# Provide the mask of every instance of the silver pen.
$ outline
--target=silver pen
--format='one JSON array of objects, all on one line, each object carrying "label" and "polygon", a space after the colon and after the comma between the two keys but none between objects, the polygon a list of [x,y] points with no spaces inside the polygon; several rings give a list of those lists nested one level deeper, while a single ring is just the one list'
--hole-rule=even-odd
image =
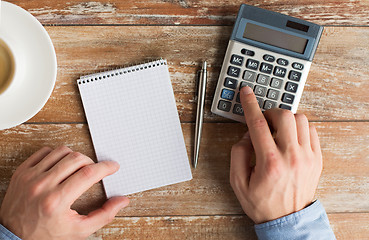
[{"label": "silver pen", "polygon": [[195,169],[197,166],[199,154],[200,145],[203,121],[204,110],[205,94],[206,90],[207,74],[207,63],[208,62],[204,61],[202,67],[202,69],[200,73],[200,77],[198,87],[198,95],[197,108],[196,123],[195,132],[194,153],[194,161],[193,163]]}]

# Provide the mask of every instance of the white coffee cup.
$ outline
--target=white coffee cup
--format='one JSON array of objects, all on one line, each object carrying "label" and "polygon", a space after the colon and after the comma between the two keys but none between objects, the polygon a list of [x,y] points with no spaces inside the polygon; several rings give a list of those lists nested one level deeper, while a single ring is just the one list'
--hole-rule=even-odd
[{"label": "white coffee cup", "polygon": [[[14,59],[14,74],[10,83],[6,88],[4,87],[0,95],[0,130],[11,128],[29,120],[40,111],[50,97],[55,83],[57,71],[57,64],[55,50],[51,40],[46,30],[38,20],[28,12],[20,7],[8,2],[1,2],[0,17],[0,37],[1,41],[5,42]],[[6,64],[3,64],[0,68],[5,69]],[[8,76],[4,72],[2,76]]]},{"label": "white coffee cup", "polygon": [[[13,38],[5,33],[0,36],[0,40],[5,46],[9,51],[9,54],[12,59],[12,64],[13,68],[12,73],[10,77],[7,81],[8,81],[7,87],[3,89],[1,89],[0,96],[4,96],[11,93],[13,91],[20,85],[24,76],[24,72],[22,70],[22,66],[24,66],[24,60],[21,48],[17,46],[17,42],[20,41]],[[0,27],[1,29],[1,24]]]}]

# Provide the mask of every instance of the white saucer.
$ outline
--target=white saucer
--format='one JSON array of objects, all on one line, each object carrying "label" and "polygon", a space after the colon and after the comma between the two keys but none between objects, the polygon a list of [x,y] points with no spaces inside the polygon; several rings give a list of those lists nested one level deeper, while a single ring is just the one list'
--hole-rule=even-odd
[{"label": "white saucer", "polygon": [[10,128],[20,124],[28,120],[41,110],[50,96],[54,87],[57,71],[57,64],[55,51],[51,40],[47,32],[34,16],[23,9],[13,4],[2,1],[1,6],[0,21],[0,36],[14,41],[14,46],[21,50],[22,54],[22,66],[15,66],[20,68],[22,72],[17,78],[13,80],[17,85],[0,95],[0,130]]}]

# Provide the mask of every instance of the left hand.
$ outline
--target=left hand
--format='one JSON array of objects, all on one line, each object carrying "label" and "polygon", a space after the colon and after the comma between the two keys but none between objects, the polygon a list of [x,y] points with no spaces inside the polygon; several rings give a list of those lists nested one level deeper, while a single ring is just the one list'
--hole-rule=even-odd
[{"label": "left hand", "polygon": [[75,211],[71,209],[71,205],[82,193],[86,191],[95,183],[99,181],[104,177],[112,174],[119,169],[118,163],[111,161],[105,161],[96,163],[86,156],[78,152],[74,152],[70,149],[66,147],[60,147],[54,150],[48,147],[44,147],[30,157],[20,165],[13,175],[9,186],[0,210],[0,223],[24,240],[84,239],[106,224],[113,220],[120,209],[128,205],[129,200],[125,197],[115,197],[110,199],[100,208],[90,213],[86,216],[80,215]]}]

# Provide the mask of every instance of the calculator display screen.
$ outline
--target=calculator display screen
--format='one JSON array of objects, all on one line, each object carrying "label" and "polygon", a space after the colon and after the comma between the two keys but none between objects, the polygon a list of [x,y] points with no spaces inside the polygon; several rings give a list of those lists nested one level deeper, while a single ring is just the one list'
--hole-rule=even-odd
[{"label": "calculator display screen", "polygon": [[303,54],[305,50],[308,40],[304,38],[299,37],[282,32],[275,30],[267,28],[251,23],[247,23],[243,36],[245,38],[256,41],[271,45],[299,53]]}]

